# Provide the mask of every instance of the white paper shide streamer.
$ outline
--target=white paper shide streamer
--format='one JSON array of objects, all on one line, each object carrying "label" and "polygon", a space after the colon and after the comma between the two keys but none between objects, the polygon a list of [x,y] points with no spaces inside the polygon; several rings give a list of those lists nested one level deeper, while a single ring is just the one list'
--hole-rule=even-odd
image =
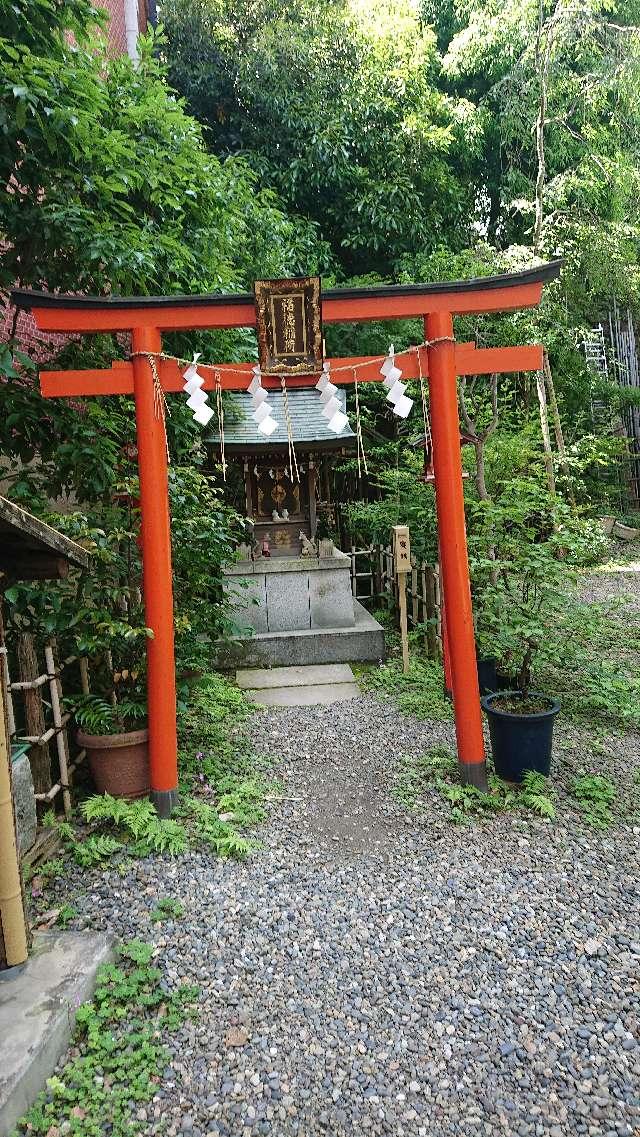
[{"label": "white paper shide streamer", "polygon": [[400,382],[402,371],[395,364],[394,344],[391,344],[388,354],[380,370],[383,377],[383,382],[388,391],[387,400],[391,405],[394,414],[403,419],[408,417],[414,402],[406,396],[406,385]]},{"label": "white paper shide streamer", "polygon": [[271,413],[272,409],[268,402],[268,393],[262,386],[261,368],[257,365],[252,368],[253,377],[248,387],[254,408],[252,416],[257,425],[257,430],[267,438],[277,429],[278,423]]},{"label": "white paper shide streamer", "polygon": [[326,420],[328,428],[337,435],[342,433],[348,423],[347,415],[343,413],[340,402],[337,397],[337,387],[330,381],[330,361],[324,361],[323,370],[315,386],[320,393],[320,400],[323,405],[321,413]]},{"label": "white paper shide streamer", "polygon": [[192,362],[183,374],[184,381],[183,390],[188,394],[187,405],[193,413],[194,420],[202,426],[207,426],[214,412],[208,404],[208,397],[202,388],[205,382],[204,377],[198,373],[197,364],[201,353],[195,353]]}]

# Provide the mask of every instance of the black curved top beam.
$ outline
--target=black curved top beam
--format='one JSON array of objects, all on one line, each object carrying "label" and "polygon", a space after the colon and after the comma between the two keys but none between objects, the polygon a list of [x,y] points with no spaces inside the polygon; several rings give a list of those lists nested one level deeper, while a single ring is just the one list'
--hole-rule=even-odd
[{"label": "black curved top beam", "polygon": [[[206,305],[254,304],[253,293],[229,294],[214,293],[210,294],[124,297],[115,295],[96,296],[67,294],[25,289],[12,289],[11,294],[12,303],[18,308],[29,309],[33,307],[77,309],[108,308],[158,309]],[[421,296],[451,293],[479,292],[520,285],[549,282],[559,276],[564,261],[557,259],[538,266],[518,272],[463,280],[416,284],[385,285],[350,288],[330,288],[322,291],[323,299],[338,300]]]}]

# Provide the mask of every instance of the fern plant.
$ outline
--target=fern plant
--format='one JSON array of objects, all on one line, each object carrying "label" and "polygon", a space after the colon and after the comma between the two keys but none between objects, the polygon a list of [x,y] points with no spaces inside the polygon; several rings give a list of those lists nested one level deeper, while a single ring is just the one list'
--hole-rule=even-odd
[{"label": "fern plant", "polygon": [[187,836],[183,826],[177,821],[160,819],[152,803],[147,798],[129,801],[104,794],[91,797],[82,803],[81,810],[85,820],[90,822],[109,823],[124,831],[125,836],[133,839],[134,844],[133,851],[139,855],[168,852],[173,855],[184,851],[187,847]]},{"label": "fern plant", "polygon": [[613,818],[611,807],[616,794],[615,785],[607,778],[600,775],[583,775],[573,780],[572,792],[580,804],[585,821],[595,828],[604,829],[608,828],[612,822]]},{"label": "fern plant", "polygon": [[93,834],[81,842],[73,841],[71,850],[77,863],[83,867],[90,868],[100,864],[112,857],[114,853],[121,850],[121,843],[109,834]]},{"label": "fern plant", "polygon": [[114,734],[123,733],[140,725],[147,718],[146,702],[140,698],[126,698],[116,703],[112,703],[97,695],[89,694],[69,695],[64,701],[66,707],[73,712],[76,723],[90,734]]},{"label": "fern plant", "polygon": [[435,789],[450,806],[449,819],[457,824],[469,821],[473,818],[516,810],[522,807],[550,820],[555,816],[553,793],[548,784],[548,780],[540,774],[532,772],[525,774],[520,790],[514,789],[495,774],[489,775],[489,793],[484,793],[471,785],[461,785],[457,779],[457,759],[448,747],[438,744],[422,756],[401,758],[395,777],[394,796],[405,807],[416,809],[423,794],[429,788]]},{"label": "fern plant", "polygon": [[216,811],[206,803],[196,798],[189,798],[186,804],[192,817],[196,835],[220,856],[241,859],[247,856],[251,848],[250,842],[241,836],[232,825],[220,819]]},{"label": "fern plant", "polygon": [[241,781],[234,785],[228,792],[224,793],[218,798],[217,805],[218,812],[222,814],[232,813],[234,824],[243,825],[256,824],[264,820],[266,813],[261,803],[264,797],[264,785],[260,780],[249,778]]},{"label": "fern plant", "polygon": [[544,818],[553,819],[555,816],[555,807],[553,801],[553,791],[548,783],[548,779],[538,772],[532,771],[526,771],[523,777],[522,788],[520,796],[521,803]]}]

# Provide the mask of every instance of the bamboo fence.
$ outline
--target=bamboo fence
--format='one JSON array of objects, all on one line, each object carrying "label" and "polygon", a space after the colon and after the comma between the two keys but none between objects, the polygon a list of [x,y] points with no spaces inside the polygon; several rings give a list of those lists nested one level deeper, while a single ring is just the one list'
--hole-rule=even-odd
[{"label": "bamboo fence", "polygon": [[[369,607],[384,607],[397,613],[399,585],[392,548],[378,543],[361,548],[351,545],[349,549],[352,593],[355,599]],[[402,574],[407,594],[407,609],[409,629],[422,632],[425,651],[429,658],[439,658],[441,654],[441,626],[439,566],[432,566],[412,558],[412,572]]]},{"label": "bamboo fence", "polygon": [[[0,680],[4,686],[9,732],[12,744],[28,743],[27,751],[34,780],[35,797],[41,808],[54,805],[60,794],[65,815],[70,817],[72,776],[85,757],[85,751],[74,746],[68,729],[72,714],[64,710],[64,689],[90,693],[89,658],[71,655],[58,663],[55,640],[45,645],[40,656],[30,633],[21,632],[8,643],[2,634],[0,644]],[[14,668],[20,678],[11,676]],[[72,747],[75,751],[71,758]]]}]

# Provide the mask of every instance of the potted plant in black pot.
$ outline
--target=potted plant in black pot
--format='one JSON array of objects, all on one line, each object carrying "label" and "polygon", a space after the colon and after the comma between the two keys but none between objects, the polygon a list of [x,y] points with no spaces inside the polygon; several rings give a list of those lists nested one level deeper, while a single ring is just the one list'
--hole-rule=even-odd
[{"label": "potted plant in black pot", "polygon": [[527,770],[550,775],[554,721],[560,709],[560,701],[552,694],[537,690],[533,680],[534,664],[544,645],[548,629],[565,602],[569,573],[565,564],[554,556],[554,541],[549,540],[539,545],[521,545],[517,558],[501,564],[499,578],[485,602],[485,622],[489,625],[493,613],[492,640],[498,661],[497,671],[513,678],[511,682],[482,696],[481,703],[487,715],[495,770],[506,781],[519,782]]},{"label": "potted plant in black pot", "polygon": [[494,764],[499,777],[519,783],[527,769],[549,776],[551,763],[554,722],[561,705],[554,692],[541,691],[534,681],[538,664],[548,655],[549,628],[562,621],[571,599],[575,572],[570,563],[579,563],[589,538],[583,524],[562,501],[515,479],[500,502],[482,505],[486,514],[490,511],[492,549],[489,558],[476,549],[476,578],[480,585],[476,592],[477,638],[482,651],[496,660],[496,688],[483,694],[481,702],[488,718]]},{"label": "potted plant in black pot", "polygon": [[478,678],[480,693],[484,695],[507,689],[513,685],[508,675],[504,674],[501,668],[501,661],[496,654],[497,650],[494,631],[477,628],[475,637]]}]

